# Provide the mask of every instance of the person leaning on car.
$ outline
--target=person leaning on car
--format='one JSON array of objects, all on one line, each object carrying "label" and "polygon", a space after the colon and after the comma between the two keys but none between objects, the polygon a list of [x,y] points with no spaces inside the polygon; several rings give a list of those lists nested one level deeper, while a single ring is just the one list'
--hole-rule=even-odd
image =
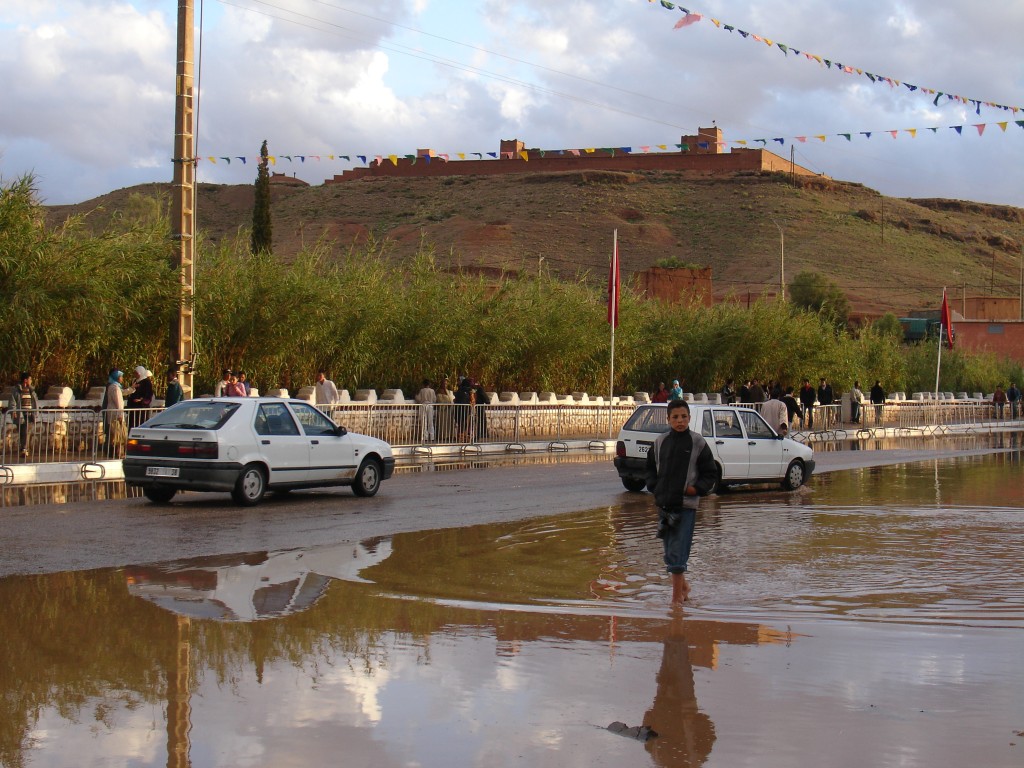
[{"label": "person leaning on car", "polygon": [[717,469],[712,452],[705,439],[699,433],[689,429],[690,407],[684,400],[674,400],[667,403],[666,412],[670,429],[657,437],[646,456],[647,488],[654,494],[659,513],[658,537],[663,540],[665,564],[672,580],[672,603],[680,603],[689,597],[690,588],[685,577],[694,532],[696,512],[700,496],[710,493],[717,479]]}]

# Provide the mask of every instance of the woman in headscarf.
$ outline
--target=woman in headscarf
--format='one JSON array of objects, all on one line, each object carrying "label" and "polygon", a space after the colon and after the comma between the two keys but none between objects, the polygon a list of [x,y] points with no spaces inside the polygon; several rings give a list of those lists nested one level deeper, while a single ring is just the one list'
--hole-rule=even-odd
[{"label": "woman in headscarf", "polygon": [[108,380],[101,405],[105,453],[108,458],[115,458],[117,453],[117,444],[123,444],[126,433],[124,418],[124,401],[122,380],[123,372],[118,369],[114,368],[109,371]]},{"label": "woman in headscarf", "polygon": [[455,393],[450,389],[448,376],[442,376],[439,385],[435,388],[438,406],[436,418],[436,436],[438,442],[452,442],[454,438],[454,411],[453,406]]},{"label": "woman in headscarf", "polygon": [[154,392],[152,374],[145,366],[140,365],[135,368],[136,380],[128,394],[126,408],[136,413],[130,413],[127,420],[129,429],[140,424],[147,419],[147,415],[138,411],[151,408]]}]

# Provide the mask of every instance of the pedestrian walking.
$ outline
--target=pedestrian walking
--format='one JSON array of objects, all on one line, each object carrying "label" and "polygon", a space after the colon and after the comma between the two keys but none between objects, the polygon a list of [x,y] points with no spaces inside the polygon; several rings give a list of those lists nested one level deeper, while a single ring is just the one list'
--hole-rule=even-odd
[{"label": "pedestrian walking", "polygon": [[996,418],[1001,420],[1004,418],[1005,406],[1008,400],[1007,396],[1001,385],[997,385],[993,397],[993,403],[995,407],[995,412]]},{"label": "pedestrian walking", "polygon": [[707,494],[714,488],[717,478],[717,469],[711,449],[700,433],[690,429],[690,407],[684,400],[672,400],[666,408],[669,431],[659,434],[647,455],[647,487],[654,494],[659,513],[658,538],[663,539],[664,561],[672,582],[672,602],[677,605],[687,599],[691,588],[685,577],[692,545],[699,497]]},{"label": "pedestrian walking", "polygon": [[20,455],[22,459],[28,459],[30,451],[31,426],[35,420],[38,409],[38,398],[32,383],[32,377],[29,371],[21,371],[19,379],[19,383],[12,388],[8,406],[12,417],[12,422],[18,427]]},{"label": "pedestrian walking", "polygon": [[113,367],[109,372],[107,385],[101,403],[101,407],[104,442],[104,451],[107,458],[117,458],[118,450],[125,443],[127,435],[124,413],[123,371]]},{"label": "pedestrian walking", "polygon": [[184,394],[183,389],[179,381],[179,372],[176,366],[168,369],[168,383],[165,396],[165,408],[171,407],[184,399]]},{"label": "pedestrian walking", "polygon": [[850,394],[851,408],[851,421],[859,425],[860,421],[861,407],[864,400],[864,395],[860,387],[859,381],[855,381]]},{"label": "pedestrian walking", "polygon": [[880,383],[880,380],[876,380],[870,391],[870,400],[874,407],[875,415],[875,424],[878,425],[882,423],[883,417],[883,411],[885,400],[885,391]]},{"label": "pedestrian walking", "polygon": [[421,388],[415,396],[415,400],[420,406],[421,441],[434,442],[435,436],[434,405],[437,401],[437,394],[433,388],[429,379],[423,379]]},{"label": "pedestrian walking", "polygon": [[799,398],[800,402],[803,407],[803,414],[801,417],[801,429],[813,430],[813,413],[816,401],[816,393],[813,387],[810,385],[809,380],[805,378],[801,386],[799,393]]},{"label": "pedestrian walking", "polygon": [[1021,403],[1022,395],[1021,390],[1017,388],[1014,382],[1011,382],[1009,387],[1006,392],[1007,399],[1010,405],[1011,411],[1011,419],[1018,419],[1020,401]]},{"label": "pedestrian walking", "polygon": [[317,375],[315,387],[315,405],[332,405],[338,402],[339,398],[339,394],[336,386],[334,382],[326,377],[326,371],[320,370]]},{"label": "pedestrian walking", "polygon": [[151,407],[154,396],[153,375],[144,365],[140,365],[135,368],[136,379],[132,386],[125,392],[127,396],[125,405],[127,412],[127,425],[128,429],[138,426],[148,418],[149,414],[145,412]]}]

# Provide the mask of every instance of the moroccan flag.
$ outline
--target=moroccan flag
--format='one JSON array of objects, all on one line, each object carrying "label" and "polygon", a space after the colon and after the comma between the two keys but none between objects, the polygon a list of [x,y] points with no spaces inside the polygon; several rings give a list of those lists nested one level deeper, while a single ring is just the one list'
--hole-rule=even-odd
[{"label": "moroccan flag", "polygon": [[612,258],[610,268],[608,287],[608,321],[614,328],[618,328],[619,320],[618,306],[619,304],[620,280],[619,256],[617,242],[617,233],[614,241]]},{"label": "moroccan flag", "polygon": [[941,321],[943,338],[939,341],[944,341],[949,349],[953,349],[954,345],[954,336],[952,326],[951,314],[946,293],[944,289],[941,311]]}]

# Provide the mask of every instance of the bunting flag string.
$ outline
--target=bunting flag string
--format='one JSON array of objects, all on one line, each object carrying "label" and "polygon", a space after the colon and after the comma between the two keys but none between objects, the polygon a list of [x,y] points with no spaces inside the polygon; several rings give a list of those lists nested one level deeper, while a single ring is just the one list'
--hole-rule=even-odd
[{"label": "bunting flag string", "polygon": [[[291,163],[306,164],[307,160],[319,162],[344,160],[350,163],[353,156],[363,165],[381,164],[386,160],[397,166],[400,159],[409,160],[413,165],[420,160],[428,164],[434,161],[451,162],[451,154],[463,161],[469,156],[477,160],[493,159],[529,161],[531,149],[514,152],[463,152],[440,153],[371,155],[359,154],[314,154],[268,155],[268,164],[276,166],[279,161],[286,160]],[[875,133],[887,133],[895,140],[904,134],[915,140],[925,130],[937,136],[940,126],[873,131],[843,132],[833,134],[807,134],[788,137],[768,137],[748,139],[735,139],[713,143],[722,148],[731,147],[746,148],[753,143],[765,148],[771,143],[783,146],[788,142],[805,144],[811,138],[823,143],[830,138],[841,138],[851,143],[855,137],[870,140]],[[668,153],[670,147],[685,153],[692,149],[688,142],[611,147],[568,148],[538,151],[541,157],[564,155],[579,157],[591,155],[611,156],[637,154],[651,154],[653,149]],[[974,128],[979,137],[984,135],[986,128],[993,125],[1005,134],[1011,121],[1000,121],[993,123],[980,123],[965,125],[951,125],[947,127],[962,137],[964,128]],[[194,161],[205,160],[212,164],[223,162],[230,165],[233,159],[246,165],[248,159],[259,163],[260,157],[208,155]],[[696,144],[697,149],[708,150],[713,142],[701,141]],[[1024,130],[1024,119],[1011,122]]]},{"label": "bunting flag string", "polygon": [[813,54],[759,35],[748,32],[667,0],[659,0],[660,7],[669,10],[679,10],[683,15],[674,25],[673,29],[682,29],[703,20],[709,20],[717,28],[731,33],[735,32],[744,38],[778,48],[787,57],[791,53],[806,60],[815,62],[821,67],[845,74],[862,76],[877,84],[886,84],[892,88],[905,87],[911,92],[920,92],[929,96],[934,96],[933,104],[936,108],[944,95],[948,101],[953,101],[968,106],[973,106],[976,114],[980,115],[982,106],[1011,112],[1016,115],[1023,107],[1005,105],[979,99],[966,97],[935,89],[907,83],[899,79],[870,72],[862,68],[845,65],[832,59]]}]

